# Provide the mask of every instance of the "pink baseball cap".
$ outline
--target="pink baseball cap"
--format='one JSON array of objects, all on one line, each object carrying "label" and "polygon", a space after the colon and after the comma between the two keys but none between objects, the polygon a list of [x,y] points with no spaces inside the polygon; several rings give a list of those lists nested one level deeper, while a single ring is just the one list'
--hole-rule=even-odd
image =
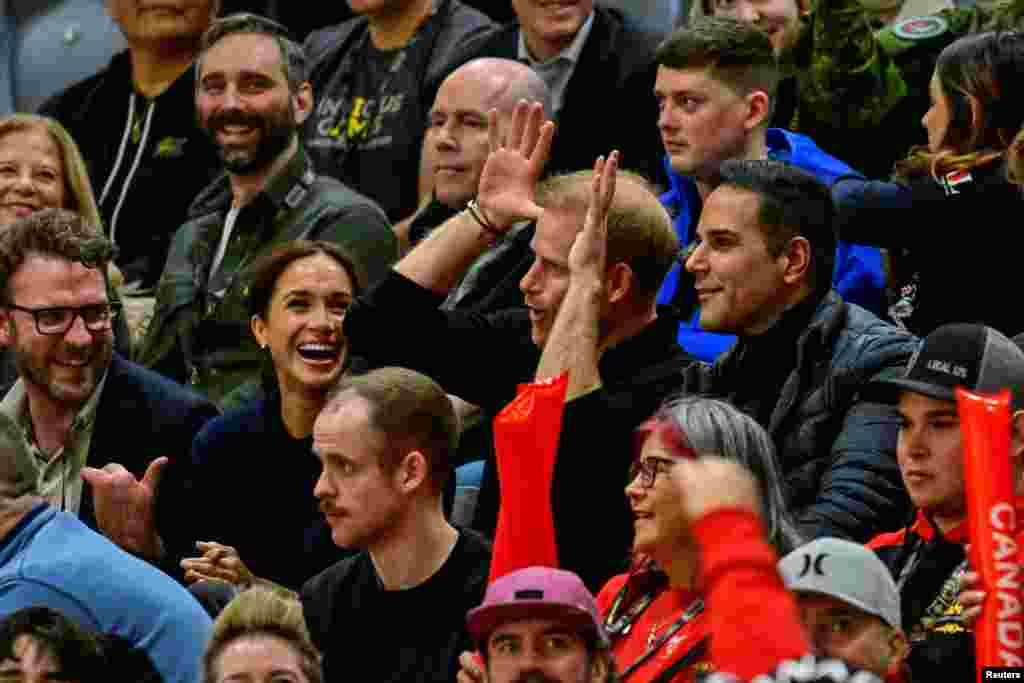
[{"label": "pink baseball cap", "polygon": [[469,632],[478,643],[484,640],[502,623],[529,618],[553,618],[571,625],[595,638],[598,643],[606,645],[608,641],[594,597],[575,573],[569,571],[547,567],[529,567],[505,575],[491,583],[487,590],[482,604],[467,613],[467,625]]}]

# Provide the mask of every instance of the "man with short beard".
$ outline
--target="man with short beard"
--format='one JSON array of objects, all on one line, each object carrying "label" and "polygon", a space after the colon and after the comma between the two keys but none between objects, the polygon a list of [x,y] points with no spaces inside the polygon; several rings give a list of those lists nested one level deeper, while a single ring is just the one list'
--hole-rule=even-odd
[{"label": "man with short beard", "polygon": [[[170,381],[127,360],[112,351],[112,324],[120,308],[109,300],[110,285],[104,273],[112,253],[112,244],[75,212],[52,209],[37,212],[8,226],[0,236],[0,343],[10,349],[20,377],[0,403],[0,411],[21,430],[39,494],[56,509],[77,515],[85,524],[151,561],[176,554],[180,511],[174,510],[181,470],[173,458],[187,454],[194,435],[217,411],[211,403]],[[142,479],[141,487],[148,496],[159,490],[159,506],[151,513],[158,535],[151,546],[124,542],[124,535],[111,529],[102,497],[83,482],[90,481],[90,468],[122,469]],[[158,435],[159,444],[152,444],[152,435]]]},{"label": "man with short beard", "polygon": [[288,38],[284,28],[264,17],[238,13],[214,23],[203,38],[197,64],[196,108],[200,126],[217,145],[226,173],[197,196],[188,221],[177,233],[157,289],[156,313],[139,352],[139,362],[179,381],[186,382],[218,402],[238,387],[259,378],[263,355],[248,331],[247,296],[249,281],[244,267],[283,241],[299,239],[327,240],[344,245],[369,283],[385,273],[398,254],[397,241],[383,212],[376,204],[335,180],[315,174],[296,133],[313,108],[311,89],[305,79],[306,67],[303,49]]}]

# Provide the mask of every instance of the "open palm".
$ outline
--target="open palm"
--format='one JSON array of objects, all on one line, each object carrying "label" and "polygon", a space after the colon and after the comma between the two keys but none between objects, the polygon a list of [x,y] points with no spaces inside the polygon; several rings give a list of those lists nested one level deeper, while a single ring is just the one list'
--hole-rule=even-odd
[{"label": "open palm", "polygon": [[508,145],[502,145],[497,125],[497,114],[493,109],[489,114],[490,152],[482,171],[477,198],[480,206],[494,225],[503,230],[521,220],[536,220],[543,211],[535,202],[535,188],[547,162],[554,133],[554,124],[550,121],[543,121],[543,106],[520,101],[514,111]]}]

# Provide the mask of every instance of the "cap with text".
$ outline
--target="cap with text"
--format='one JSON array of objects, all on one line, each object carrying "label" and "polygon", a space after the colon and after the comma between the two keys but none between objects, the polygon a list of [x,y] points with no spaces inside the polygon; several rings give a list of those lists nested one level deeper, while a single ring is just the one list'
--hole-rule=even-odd
[{"label": "cap with text", "polygon": [[959,387],[982,394],[995,394],[1004,389],[1010,389],[1013,410],[1024,409],[1024,352],[1014,342],[993,328],[978,324],[956,323],[942,326],[930,333],[910,360],[905,371],[901,376],[879,380],[872,384],[872,390],[890,394],[897,391],[909,391],[940,400],[955,401],[955,389]]}]

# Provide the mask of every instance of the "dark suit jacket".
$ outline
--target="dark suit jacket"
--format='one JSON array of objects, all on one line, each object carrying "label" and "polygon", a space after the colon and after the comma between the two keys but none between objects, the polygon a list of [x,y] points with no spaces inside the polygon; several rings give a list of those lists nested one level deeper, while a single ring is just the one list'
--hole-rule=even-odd
[{"label": "dark suit jacket", "polygon": [[[206,422],[219,413],[212,402],[184,387],[114,353],[99,404],[86,464],[91,467],[100,467],[113,462],[120,463],[138,478],[142,477],[150,463],[158,457],[167,456],[171,461],[165,469],[158,488],[156,517],[158,529],[168,549],[168,555],[161,568],[178,578],[177,563],[186,552],[192,553],[192,548],[182,547],[189,544],[190,524],[184,499],[187,495],[185,469],[189,460],[192,440]],[[79,518],[91,528],[97,529],[91,488],[87,483],[83,488]]]},{"label": "dark suit jacket", "polygon": [[[663,186],[665,182],[661,161],[663,150],[657,126],[657,103],[653,93],[656,71],[654,51],[664,37],[662,33],[653,33],[616,9],[595,5],[595,20],[567,88],[547,169],[549,173],[592,169],[596,157],[618,148],[622,154],[622,167],[640,172]],[[458,63],[463,63],[477,57],[497,57],[516,60],[518,56],[518,24],[510,24],[468,43]]]}]

